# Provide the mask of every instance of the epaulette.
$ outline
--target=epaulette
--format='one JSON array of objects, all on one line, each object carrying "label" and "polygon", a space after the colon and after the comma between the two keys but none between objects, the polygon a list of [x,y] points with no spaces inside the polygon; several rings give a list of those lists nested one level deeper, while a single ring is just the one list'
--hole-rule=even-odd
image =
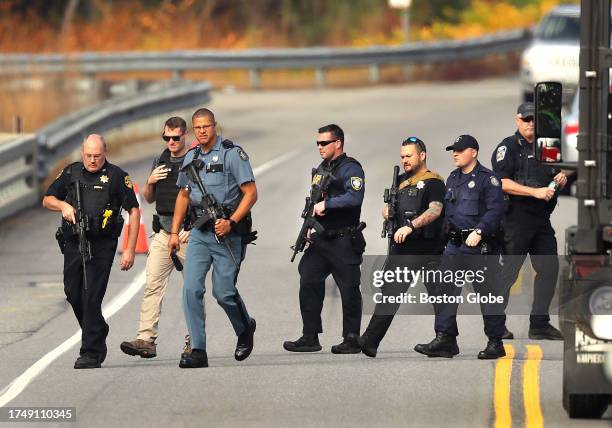
[{"label": "epaulette", "polygon": [[226,139],[222,141],[222,146],[226,149],[230,149],[234,147],[235,146],[233,142],[230,140]]}]

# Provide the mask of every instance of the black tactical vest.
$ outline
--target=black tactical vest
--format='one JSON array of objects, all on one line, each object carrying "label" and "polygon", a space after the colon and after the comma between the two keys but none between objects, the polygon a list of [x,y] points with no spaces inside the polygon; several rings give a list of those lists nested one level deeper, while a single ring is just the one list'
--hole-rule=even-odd
[{"label": "black tactical vest", "polygon": [[[361,206],[346,208],[335,208],[330,210],[326,210],[325,216],[317,217],[317,219],[325,229],[331,230],[335,230],[357,225],[359,224],[360,220]],[[322,162],[318,167],[314,174],[330,171],[334,175],[335,179],[330,182],[325,194],[327,196],[332,197],[341,195],[345,193],[345,183],[346,177],[338,177],[337,172],[341,166],[351,162],[355,163],[361,167],[360,163],[355,159],[347,156],[337,163],[332,163],[331,167],[326,162]]]},{"label": "black tactical vest", "polygon": [[122,221],[120,214],[121,206],[121,199],[119,195],[114,195],[112,190],[117,188],[117,180],[123,180],[118,171],[113,165],[106,163],[101,170],[96,173],[87,173],[81,161],[68,166],[66,172],[69,178],[69,190],[65,201],[77,208],[75,189],[76,181],[80,181],[82,204],[84,214],[89,217],[90,225],[89,235],[96,236],[100,235],[116,237],[120,234]]},{"label": "black tactical vest", "polygon": [[170,162],[171,153],[167,148],[161,155],[157,163],[156,167],[163,165],[170,170],[166,179],[156,182],[155,189],[156,210],[159,215],[168,216],[173,216],[175,204],[179,189],[176,185],[182,162]]},{"label": "black tactical vest", "polygon": [[[412,220],[419,216],[429,208],[427,203],[423,203],[424,189],[428,182],[434,179],[421,180],[426,185],[421,187],[418,182],[413,185],[409,185],[399,190],[398,195],[398,207],[394,223],[398,228],[406,225],[406,220]],[[441,228],[440,221],[437,220],[421,228],[415,229],[413,233],[410,235],[410,239],[431,239],[439,237],[441,233]],[[400,185],[402,179],[408,179],[404,174],[400,179]]]}]

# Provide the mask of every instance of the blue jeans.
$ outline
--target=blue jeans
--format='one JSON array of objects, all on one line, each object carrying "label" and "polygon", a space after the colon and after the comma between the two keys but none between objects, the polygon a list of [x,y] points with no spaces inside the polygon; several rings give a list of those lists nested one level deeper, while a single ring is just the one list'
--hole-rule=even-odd
[{"label": "blue jeans", "polygon": [[[239,270],[235,265],[226,246],[217,242],[213,233],[209,231],[192,230],[190,236],[186,255],[184,271],[183,308],[187,326],[191,339],[191,345],[193,349],[206,349],[205,319],[204,297],[206,276],[212,265],[212,275],[213,295],[228,316],[236,334],[240,335],[247,328],[250,319],[245,306],[236,288],[236,282]],[[242,243],[242,238],[235,234],[230,234],[226,239],[239,266],[245,255],[245,247]]]}]

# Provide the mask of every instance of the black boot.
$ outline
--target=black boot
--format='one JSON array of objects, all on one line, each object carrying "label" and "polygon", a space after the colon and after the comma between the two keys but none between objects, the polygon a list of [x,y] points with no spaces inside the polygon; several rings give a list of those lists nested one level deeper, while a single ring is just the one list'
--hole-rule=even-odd
[{"label": "black boot", "polygon": [[199,368],[208,367],[208,363],[207,354],[205,350],[199,349],[195,348],[197,349],[193,349],[191,353],[181,358],[179,365],[180,368]]},{"label": "black boot", "polygon": [[317,334],[305,334],[295,341],[285,341],[283,345],[284,349],[291,352],[316,352],[321,350],[322,348],[319,342]]},{"label": "black boot", "polygon": [[359,335],[353,333],[349,333],[343,340],[340,344],[332,346],[330,351],[334,354],[356,354],[361,352],[361,348],[358,342]]},{"label": "black boot", "polygon": [[504,328],[504,332],[502,338],[504,340],[510,340],[514,339],[514,334],[505,327]]},{"label": "black boot", "polygon": [[101,359],[99,356],[87,354],[83,354],[78,357],[74,365],[74,369],[86,369],[101,368]]},{"label": "black boot", "polygon": [[459,354],[459,350],[456,339],[456,336],[449,335],[438,331],[435,338],[429,344],[417,344],[414,349],[417,352],[432,357],[438,357],[451,358],[455,355]]},{"label": "black boot", "polygon": [[506,353],[503,344],[502,340],[489,339],[486,348],[478,354],[478,359],[497,359],[506,356]]},{"label": "black boot", "polygon": [[254,333],[256,329],[256,324],[255,319],[251,318],[247,327],[245,331],[241,333],[238,339],[235,351],[235,358],[237,361],[241,361],[247,358],[251,354],[254,344]]},{"label": "black boot", "polygon": [[564,338],[561,332],[549,323],[541,327],[536,327],[530,326],[528,335],[530,339],[537,340],[563,340]]},{"label": "black boot", "polygon": [[373,358],[375,358],[377,354],[377,347],[372,344],[369,342],[367,334],[364,333],[363,335],[358,338],[358,343],[360,347],[362,352],[367,356]]}]

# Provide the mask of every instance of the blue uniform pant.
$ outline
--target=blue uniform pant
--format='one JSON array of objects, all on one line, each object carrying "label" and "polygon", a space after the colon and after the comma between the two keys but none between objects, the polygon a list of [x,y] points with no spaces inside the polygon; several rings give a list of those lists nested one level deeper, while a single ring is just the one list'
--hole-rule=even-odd
[{"label": "blue uniform pant", "polygon": [[[497,296],[503,295],[503,288],[498,276],[500,267],[495,255],[480,256],[480,247],[471,248],[464,245],[458,246],[449,243],[444,250],[442,261],[438,269],[442,271],[449,270],[486,270],[485,281],[481,286],[481,291],[490,292]],[[504,332],[505,323],[504,304],[481,304],[480,306],[484,322],[484,333],[491,340],[501,340]],[[459,336],[456,318],[458,303],[442,303],[434,304],[435,318],[435,331],[454,336]],[[453,296],[461,295],[463,288],[452,284],[445,286],[436,283],[430,290],[430,294]]]},{"label": "blue uniform pant", "polygon": [[[226,246],[217,242],[214,233],[209,231],[192,230],[190,236],[186,255],[184,271],[183,308],[187,326],[191,339],[191,345],[193,349],[206,349],[205,319],[204,297],[206,276],[212,265],[212,294],[228,316],[236,334],[239,335],[246,330],[250,319],[243,301],[236,288],[236,282],[239,270],[235,265]],[[242,243],[242,238],[235,234],[230,234],[226,239],[239,265],[245,254],[245,247]]]}]

